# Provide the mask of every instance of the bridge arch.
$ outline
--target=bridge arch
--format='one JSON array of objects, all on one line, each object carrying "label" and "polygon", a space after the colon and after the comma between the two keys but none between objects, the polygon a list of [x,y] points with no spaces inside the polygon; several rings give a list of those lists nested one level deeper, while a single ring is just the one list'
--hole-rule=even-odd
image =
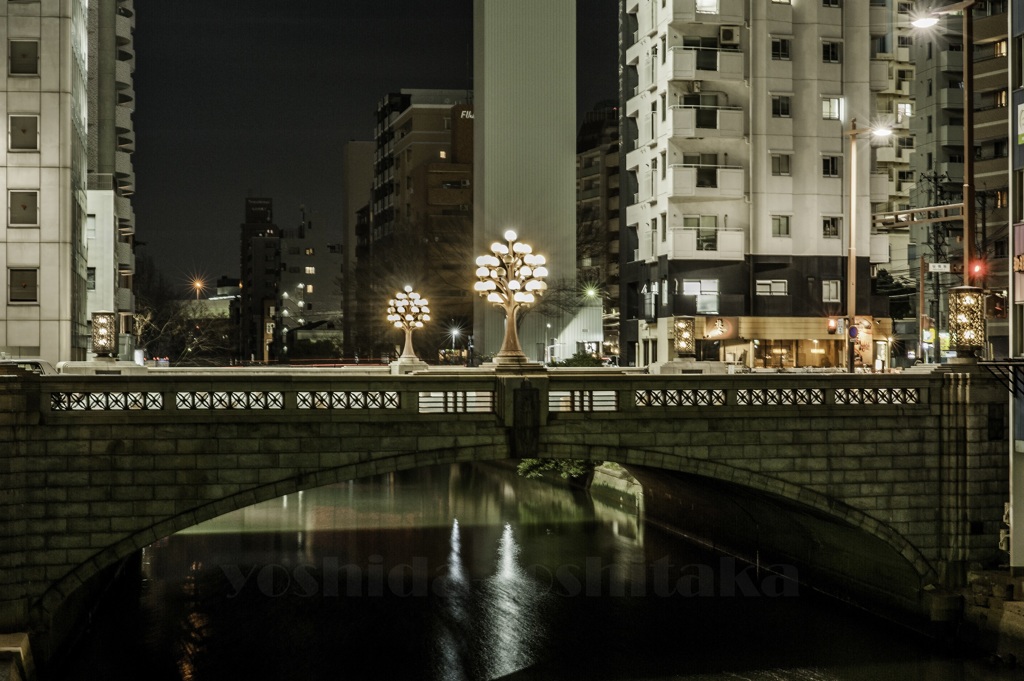
[{"label": "bridge arch", "polygon": [[708,459],[700,459],[635,448],[611,448],[571,444],[557,446],[557,458],[584,459],[615,462],[627,468],[634,466],[684,473],[744,487],[778,497],[824,514],[833,519],[847,524],[883,542],[911,565],[924,584],[933,583],[938,577],[938,573],[932,564],[915,545],[889,525],[859,509],[840,500],[808,488],[754,471],[739,468]]},{"label": "bridge arch", "polygon": [[[467,462],[479,462],[510,459],[505,448],[490,446],[465,446],[422,452],[406,452],[385,458],[373,458],[368,455],[364,461],[327,468],[310,470],[288,478],[249,488],[154,521],[130,533],[77,566],[56,582],[31,606],[32,621],[45,623],[76,590],[97,574],[154,542],[205,521],[260,502],[309,489],[360,478],[430,466]],[[822,513],[835,520],[845,523],[882,541],[911,565],[924,585],[935,580],[937,573],[931,564],[914,545],[888,525],[843,502],[807,488],[780,479],[710,460],[698,459],[635,448],[598,447],[579,444],[561,444],[548,447],[541,458],[569,458],[613,462],[628,468],[638,466],[649,469],[672,471],[726,483],[772,495]]]}]

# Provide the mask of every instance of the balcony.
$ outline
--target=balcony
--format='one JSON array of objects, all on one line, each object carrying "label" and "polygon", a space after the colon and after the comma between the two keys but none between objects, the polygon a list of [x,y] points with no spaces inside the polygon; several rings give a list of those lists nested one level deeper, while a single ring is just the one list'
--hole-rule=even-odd
[{"label": "balcony", "polygon": [[742,109],[738,107],[684,106],[671,106],[668,113],[668,123],[673,137],[686,138],[728,138],[737,139],[743,137],[744,127],[744,117]]},{"label": "balcony", "polygon": [[116,297],[115,301],[118,312],[134,312],[134,297],[131,289],[125,288],[118,288],[116,291]]},{"label": "balcony", "polygon": [[[717,0],[717,2],[699,2],[695,0],[668,0],[666,11],[674,22],[714,24],[742,24],[744,20],[744,5],[743,0]],[[705,9],[713,6],[717,4],[717,11],[712,12]]]},{"label": "balcony", "polygon": [[133,253],[131,244],[126,242],[117,242],[115,245],[115,253],[117,261],[118,272],[123,275],[129,275],[134,273],[135,269],[135,257]]},{"label": "balcony", "polygon": [[721,229],[671,228],[667,236],[667,254],[670,260],[689,259],[718,260],[744,260],[745,234],[742,229]]},{"label": "balcony", "polygon": [[671,78],[675,80],[695,80],[742,81],[744,73],[744,56],[741,52],[707,48],[673,47],[670,51]]},{"label": "balcony", "polygon": [[939,93],[938,104],[942,109],[962,111],[964,100],[962,88],[942,88]]},{"label": "balcony", "polygon": [[964,140],[963,131],[963,127],[959,125],[943,125],[938,128],[938,134],[936,140],[941,146],[963,146]]},{"label": "balcony", "polygon": [[870,200],[873,203],[879,203],[887,201],[889,197],[889,177],[887,173],[871,173],[869,178]]},{"label": "balcony", "polygon": [[869,76],[870,91],[876,92],[884,90],[889,87],[889,60],[873,59],[870,61]]},{"label": "balcony", "polygon": [[727,199],[742,198],[744,194],[744,170],[738,166],[719,166],[691,164],[674,164],[669,166],[669,184],[673,197],[713,199]]}]

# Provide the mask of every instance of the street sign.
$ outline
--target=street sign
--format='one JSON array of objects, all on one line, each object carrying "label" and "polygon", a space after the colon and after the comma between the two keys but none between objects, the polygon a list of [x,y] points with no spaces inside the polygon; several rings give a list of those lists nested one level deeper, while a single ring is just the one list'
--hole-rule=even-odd
[{"label": "street sign", "polygon": [[928,272],[934,272],[947,273],[951,272],[951,268],[950,263],[928,263]]}]

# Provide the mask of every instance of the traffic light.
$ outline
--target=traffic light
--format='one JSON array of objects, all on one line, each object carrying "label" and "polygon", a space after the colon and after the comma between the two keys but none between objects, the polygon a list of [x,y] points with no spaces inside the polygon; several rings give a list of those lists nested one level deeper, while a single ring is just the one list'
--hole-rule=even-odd
[{"label": "traffic light", "polygon": [[983,277],[986,273],[987,268],[985,261],[981,260],[976,260],[971,263],[970,268],[971,277],[974,278]]},{"label": "traffic light", "polygon": [[838,325],[838,320],[835,318],[829,318],[827,322],[827,334],[833,334],[837,333]]},{"label": "traffic light", "polygon": [[986,299],[986,317],[993,319],[1006,319],[1006,295],[1001,292],[989,294]]}]

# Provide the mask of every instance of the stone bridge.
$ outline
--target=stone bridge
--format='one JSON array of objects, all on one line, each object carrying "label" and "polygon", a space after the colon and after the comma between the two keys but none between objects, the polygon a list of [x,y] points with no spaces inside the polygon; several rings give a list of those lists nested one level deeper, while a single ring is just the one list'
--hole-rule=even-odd
[{"label": "stone bridge", "polygon": [[605,460],[643,469],[648,478],[659,470],[682,473],[795,508],[885,548],[889,556],[849,577],[883,588],[896,568],[912,576],[910,592],[897,594],[905,608],[927,614],[926,592],[958,585],[969,563],[995,560],[1007,487],[1007,390],[976,365],[961,364],[928,373],[881,375],[817,374],[649,375],[608,371],[558,370],[513,374],[474,370],[431,371],[399,376],[348,371],[159,373],[123,376],[0,376],[0,467],[3,516],[0,532],[0,632],[32,632],[37,657],[45,657],[63,636],[95,577],[152,542],[204,520],[280,495],[359,477],[443,463],[530,457]]}]

